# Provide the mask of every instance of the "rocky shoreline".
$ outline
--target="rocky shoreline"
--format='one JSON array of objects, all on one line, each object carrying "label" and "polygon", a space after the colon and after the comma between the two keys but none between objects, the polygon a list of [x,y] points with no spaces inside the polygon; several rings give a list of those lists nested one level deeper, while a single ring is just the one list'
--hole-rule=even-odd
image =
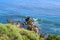
[{"label": "rocky shoreline", "polygon": [[[39,27],[33,24],[33,21],[35,20],[31,20],[30,16],[29,18],[28,16],[22,24],[19,22],[21,21],[17,21],[13,22],[9,19],[7,20],[7,24],[0,24],[0,40],[60,40],[60,36],[52,34],[49,34],[45,36],[43,34],[39,33],[38,34],[39,28]],[[23,25],[23,29],[22,26],[20,25]],[[25,27],[27,28],[24,28]]]}]

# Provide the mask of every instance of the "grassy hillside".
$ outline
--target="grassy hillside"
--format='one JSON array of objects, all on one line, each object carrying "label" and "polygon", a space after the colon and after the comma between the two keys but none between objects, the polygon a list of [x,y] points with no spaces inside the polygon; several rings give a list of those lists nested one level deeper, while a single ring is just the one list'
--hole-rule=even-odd
[{"label": "grassy hillside", "polygon": [[[0,24],[0,40],[43,40],[45,39],[41,37],[39,37],[41,36],[37,34],[32,31],[27,30],[23,28],[17,28],[16,26],[9,24]],[[48,36],[45,40],[60,40],[60,36],[55,35],[52,34],[48,35]]]},{"label": "grassy hillside", "polygon": [[9,24],[0,24],[0,40],[42,40],[44,39],[38,37],[40,36],[32,31],[29,31],[25,29],[21,28],[20,29],[13,25]]}]

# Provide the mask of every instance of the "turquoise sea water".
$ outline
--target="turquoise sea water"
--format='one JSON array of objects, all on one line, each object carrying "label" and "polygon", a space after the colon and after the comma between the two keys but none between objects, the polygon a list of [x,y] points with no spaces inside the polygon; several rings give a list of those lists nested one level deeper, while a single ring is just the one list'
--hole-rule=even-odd
[{"label": "turquoise sea water", "polygon": [[[15,1],[10,0],[12,1],[0,1],[0,23],[6,23],[7,19],[9,18],[16,21],[16,20],[20,20],[21,21],[22,19],[23,21],[26,16],[31,16],[29,17],[37,19],[35,22],[35,24],[39,26],[40,28],[39,29],[41,30],[39,30],[41,33],[54,34],[60,35],[60,8],[54,7],[50,6],[52,7],[48,6],[50,7],[42,7],[35,4],[39,4],[38,3],[39,2],[35,0],[32,4],[32,0],[30,1],[24,1],[20,0],[20,3],[19,0],[18,1],[14,0]],[[29,2],[30,2],[30,3],[29,4]],[[35,2],[36,2],[36,3],[35,3]]]}]

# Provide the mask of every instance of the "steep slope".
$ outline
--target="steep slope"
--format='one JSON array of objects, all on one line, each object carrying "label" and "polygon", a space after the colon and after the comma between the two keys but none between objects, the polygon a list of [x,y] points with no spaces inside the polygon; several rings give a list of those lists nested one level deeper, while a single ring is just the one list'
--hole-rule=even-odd
[{"label": "steep slope", "polygon": [[0,40],[43,40],[41,39],[40,39],[38,34],[34,33],[33,31],[29,31],[23,28],[17,28],[16,26],[9,24],[0,24]]}]

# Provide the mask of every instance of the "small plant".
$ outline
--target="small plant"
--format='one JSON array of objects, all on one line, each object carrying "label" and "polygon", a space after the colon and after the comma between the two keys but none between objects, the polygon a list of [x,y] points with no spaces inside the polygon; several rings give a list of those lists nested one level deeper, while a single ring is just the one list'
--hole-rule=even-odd
[{"label": "small plant", "polygon": [[13,22],[9,19],[7,19],[7,23],[11,23]]}]

